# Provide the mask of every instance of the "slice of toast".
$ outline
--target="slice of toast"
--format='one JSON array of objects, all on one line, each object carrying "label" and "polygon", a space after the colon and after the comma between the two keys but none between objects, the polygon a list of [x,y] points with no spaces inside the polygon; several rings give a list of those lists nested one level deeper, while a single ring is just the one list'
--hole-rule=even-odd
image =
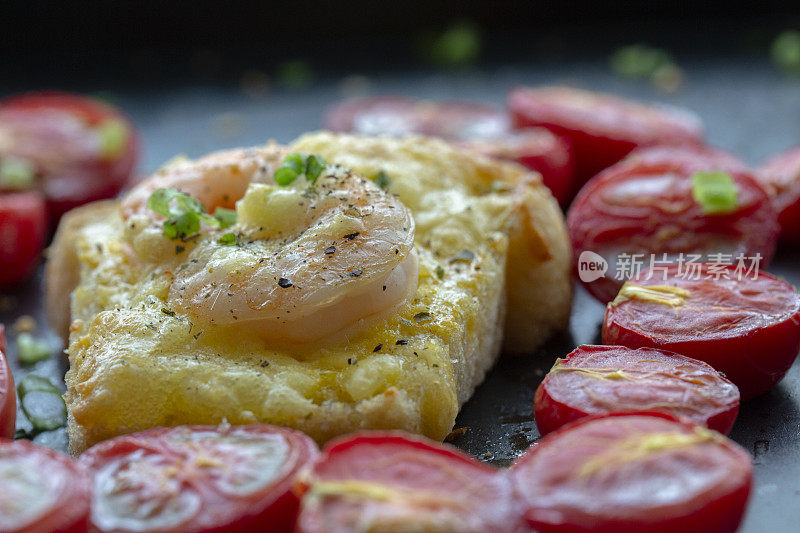
[{"label": "slice of toast", "polygon": [[456,414],[495,361],[507,327],[506,344],[515,351],[530,352],[556,329],[565,326],[570,306],[569,250],[561,212],[538,178],[518,167],[464,152],[441,141],[423,138],[379,139],[317,133],[302,138],[290,147],[293,151],[319,154],[366,177],[383,176],[381,182],[411,210],[416,226],[415,250],[419,257],[419,282],[415,297],[388,315],[314,343],[264,342],[257,332],[218,324],[198,326],[192,319],[165,307],[169,286],[181,265],[169,243],[143,244],[115,204],[106,202],[74,210],[63,219],[49,254],[47,294],[53,325],[62,331],[70,323],[68,389],[70,449],[74,454],[99,441],[127,432],[168,425],[263,422],[296,427],[321,442],[358,429],[403,429],[441,440],[451,430]]}]

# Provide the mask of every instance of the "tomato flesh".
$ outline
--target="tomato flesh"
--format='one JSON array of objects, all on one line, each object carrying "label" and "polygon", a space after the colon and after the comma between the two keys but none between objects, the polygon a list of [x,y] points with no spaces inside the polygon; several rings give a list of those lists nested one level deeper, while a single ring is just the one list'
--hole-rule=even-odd
[{"label": "tomato flesh", "polygon": [[721,271],[714,265],[702,264],[696,275],[681,271],[677,264],[655,275],[646,270],[630,282],[635,287],[676,287],[687,292],[677,306],[665,305],[651,299],[634,298],[620,299],[607,306],[602,335],[604,343],[633,347],[651,347],[673,351],[708,363],[738,386],[743,400],[765,393],[782,379],[796,358],[800,347],[800,296],[792,286],[764,272],[746,274],[729,265]]},{"label": "tomato flesh", "polygon": [[44,245],[47,228],[45,200],[41,193],[35,191],[14,193],[0,193],[0,288],[13,287],[28,278],[34,271],[39,262]]},{"label": "tomato flesh", "polygon": [[781,227],[781,240],[789,244],[800,244],[800,147],[796,147],[788,151],[778,155],[768,161],[758,169],[757,177],[762,184],[770,193],[774,204],[779,213],[779,220]]},{"label": "tomato flesh", "polygon": [[399,432],[374,432],[352,435],[329,444],[311,472],[301,480],[300,489],[306,491],[296,529],[301,533],[326,533],[380,531],[444,531],[463,532],[516,531],[520,523],[509,480],[503,472],[478,462],[451,447]]},{"label": "tomato flesh", "polygon": [[567,425],[546,437],[512,466],[511,473],[524,507],[528,523],[536,531],[543,533],[605,532],[612,533],[733,533],[743,517],[752,482],[752,467],[749,455],[736,444],[717,433],[663,413],[629,413],[588,417]]},{"label": "tomato flesh", "polygon": [[91,523],[99,531],[247,531],[266,527],[275,532],[292,531],[300,501],[290,490],[298,471],[315,458],[318,453],[316,446],[306,435],[287,429],[260,425],[227,427],[191,426],[157,429],[116,438],[99,444],[85,452],[80,459],[91,471],[94,479]]},{"label": "tomato flesh", "polygon": [[563,359],[559,359],[537,389],[535,397],[535,415],[537,426],[542,436],[584,416],[630,411],[665,411],[727,435],[733,426],[739,408],[739,390],[706,363],[670,352],[648,348],[632,349],[621,346],[597,346],[585,345],[577,348]]},{"label": "tomato flesh", "polygon": [[[21,158],[34,166],[35,174],[35,188],[43,192],[47,199],[51,223],[56,224],[63,213],[84,203],[115,196],[130,178],[138,159],[138,135],[132,123],[121,111],[102,102],[77,95],[57,92],[19,94],[0,101],[0,136],[7,140],[0,151],[0,161],[5,157]],[[112,123],[120,128],[122,137],[110,152],[105,152],[101,133],[104,127]]]},{"label": "tomato flesh", "polygon": [[3,481],[0,493],[0,531],[8,533],[30,533],[50,531],[77,533],[86,531],[90,506],[90,479],[85,469],[67,456],[25,440],[10,441],[0,439],[0,477]]},{"label": "tomato flesh", "polygon": [[572,156],[568,143],[544,128],[533,128],[524,132],[511,132],[508,118],[503,111],[490,105],[467,102],[437,102],[390,96],[354,99],[339,103],[328,111],[324,120],[325,127],[333,131],[353,132],[368,135],[387,135],[400,137],[415,134],[439,137],[498,159],[517,162],[530,169],[540,173],[545,184],[563,206],[568,200],[572,190],[573,167]]},{"label": "tomato flesh", "polygon": [[514,128],[544,127],[569,141],[574,152],[576,173],[575,179],[576,191],[590,178],[623,158],[636,147],[665,144],[693,144],[702,142],[703,126],[699,118],[688,111],[661,106],[645,105],[610,95],[566,87],[542,87],[536,88],[516,87],[509,92],[507,104]]},{"label": "tomato flesh", "polygon": [[[758,261],[760,268],[767,268],[774,253],[779,229],[776,213],[766,192],[744,168],[744,164],[715,151],[676,148],[669,150],[653,148],[634,153],[627,159],[609,168],[591,180],[572,203],[567,218],[568,229],[575,252],[576,268],[580,274],[582,253],[589,251],[600,255],[608,264],[608,273],[602,278],[581,280],[588,291],[604,304],[614,298],[626,278],[635,273],[631,268],[635,260],[639,262],[639,270],[651,264],[663,264],[680,259],[680,254],[695,256],[695,260],[723,254],[730,263],[739,258]],[[692,176],[699,171],[721,171],[729,174],[737,190],[737,202],[734,210],[722,213],[706,213],[693,196]]]},{"label": "tomato flesh", "polygon": [[5,356],[6,350],[6,340],[4,332],[4,327],[0,323],[0,439],[5,438],[12,439],[15,433],[16,413],[16,392],[13,378]]}]

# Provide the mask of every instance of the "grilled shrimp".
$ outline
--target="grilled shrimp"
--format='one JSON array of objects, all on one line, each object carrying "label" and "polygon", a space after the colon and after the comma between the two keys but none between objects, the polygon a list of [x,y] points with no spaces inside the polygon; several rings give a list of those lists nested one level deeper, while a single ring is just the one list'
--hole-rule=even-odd
[{"label": "grilled shrimp", "polygon": [[285,187],[274,182],[274,171],[286,155],[284,149],[274,146],[259,150],[222,152],[195,162],[172,165],[141,184],[123,200],[123,216],[141,215],[151,192],[170,186],[197,198],[206,206],[232,206],[236,199],[237,222],[225,231],[235,234],[235,242],[219,240],[219,231],[201,234],[188,254],[188,260],[175,274],[167,296],[167,305],[201,323],[231,326],[240,325],[258,331],[264,339],[303,342],[314,341],[352,325],[383,314],[409,300],[417,290],[418,258],[414,248],[415,223],[407,207],[370,181],[341,167],[326,167],[313,184],[302,178]]}]

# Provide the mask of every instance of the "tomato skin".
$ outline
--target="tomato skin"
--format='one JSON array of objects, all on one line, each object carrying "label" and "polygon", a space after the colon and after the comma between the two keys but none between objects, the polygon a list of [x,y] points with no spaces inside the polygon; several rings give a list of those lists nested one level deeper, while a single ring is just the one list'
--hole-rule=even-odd
[{"label": "tomato skin", "polygon": [[0,193],[0,288],[11,287],[27,279],[34,271],[39,262],[44,245],[47,228],[45,200],[41,193],[35,191],[14,193]]},{"label": "tomato skin", "polygon": [[[761,268],[766,268],[774,255],[779,229],[776,212],[766,192],[747,170],[746,166],[734,157],[714,149],[694,147],[652,148],[635,151],[627,158],[594,177],[586,184],[572,203],[567,216],[567,225],[577,260],[585,250],[601,254],[642,253],[646,262],[653,253],[659,261],[662,253],[680,254],[725,252],[750,257],[761,254]],[[699,171],[724,171],[730,175],[739,192],[739,207],[732,213],[706,215],[692,196],[692,175]],[[582,284],[602,304],[613,299],[624,281],[616,279],[612,263],[606,276]],[[632,184],[639,184],[637,193],[627,190],[623,199],[620,192]],[[647,183],[649,190],[642,192],[643,183]],[[576,272],[580,265],[576,259]]]},{"label": "tomato skin", "polygon": [[[46,196],[51,223],[54,227],[63,213],[85,203],[115,196],[130,178],[138,161],[140,140],[138,133],[131,121],[122,111],[104,102],[79,95],[55,91],[45,91],[13,95],[0,101],[0,129],[6,129],[9,139],[21,138],[19,145],[11,144],[7,155],[22,157],[33,163],[37,170],[37,186]],[[89,146],[93,133],[89,129],[98,127],[105,121],[113,119],[125,125],[127,136],[121,153],[111,158],[104,157]],[[78,131],[64,125],[65,117],[71,117],[84,125],[86,131]]]},{"label": "tomato skin", "polygon": [[[506,472],[488,466],[449,446],[397,431],[356,433],[334,440],[326,446],[318,462],[298,482],[296,490],[304,494],[296,531],[300,533],[337,533],[386,530],[425,531],[433,529],[437,531],[496,531],[513,532],[527,530],[521,522],[519,509],[513,499],[513,491]],[[363,488],[353,492],[353,484]]]},{"label": "tomato skin", "polygon": [[666,144],[694,144],[702,142],[703,124],[697,116],[685,110],[642,104],[610,95],[572,88],[571,87],[516,87],[509,90],[507,105],[514,128],[544,127],[569,140],[574,152],[576,173],[575,184],[577,189],[593,176],[622,159],[636,147]]},{"label": "tomato skin", "polygon": [[778,217],[781,227],[781,240],[787,244],[800,244],[800,145],[771,158],[759,168],[756,175],[759,180],[770,193],[773,202],[779,213]]},{"label": "tomato skin", "polygon": [[[616,458],[609,450],[624,444],[626,437],[653,434],[697,435],[697,426],[663,412],[637,412],[590,416],[566,425],[547,436],[512,465],[511,475],[530,527],[541,533],[673,533],[677,531],[688,533],[734,533],[744,515],[752,484],[752,463],[749,455],[735,443],[713,432],[706,434],[700,442],[681,446],[674,455],[661,450],[656,456],[632,458],[623,446]],[[647,502],[646,498],[670,482],[660,504]],[[630,493],[631,482],[640,488],[636,495]],[[592,459],[596,460],[588,472],[583,472]],[[617,491],[629,494],[618,497]]]},{"label": "tomato skin", "polygon": [[[0,462],[10,462],[29,461],[21,468],[34,478],[44,482],[40,488],[45,492],[53,492],[53,501],[32,520],[3,531],[7,533],[41,533],[48,532],[71,533],[83,533],[87,532],[91,497],[90,480],[89,474],[83,466],[66,455],[25,440],[15,441],[0,439]],[[4,485],[4,490],[10,490]]]},{"label": "tomato skin", "polygon": [[470,102],[417,100],[396,96],[380,96],[376,97],[351,99],[339,103],[330,108],[324,118],[324,127],[329,130],[374,135],[404,136],[418,134],[439,137],[497,159],[513,161],[541,174],[543,181],[563,207],[571,197],[573,176],[573,158],[569,143],[544,128],[534,128],[521,132],[511,131],[508,118],[503,111],[491,105]]},{"label": "tomato skin", "polygon": [[16,392],[13,378],[5,356],[6,350],[6,340],[4,332],[4,327],[0,323],[0,439],[5,438],[12,439],[15,434],[16,412]]},{"label": "tomato skin", "polygon": [[[160,527],[143,531],[228,532],[272,531],[277,533],[293,531],[299,506],[299,497],[292,492],[292,486],[298,473],[315,459],[319,453],[317,446],[309,437],[297,431],[265,425],[223,427],[211,426],[184,426],[172,428],[160,428],[115,438],[98,444],[85,452],[79,459],[95,475],[95,490],[91,525],[94,531],[129,531],[129,529],[104,528],[98,515],[101,498],[97,486],[103,478],[105,469],[119,460],[142,454],[159,459],[159,475],[167,475],[165,469],[174,467],[186,491],[188,486],[200,500],[200,505],[193,515],[174,527]],[[217,485],[212,485],[211,479],[218,479],[220,474],[197,474],[197,463],[203,465],[207,458],[222,459],[226,448],[214,448],[200,441],[192,441],[195,435],[229,436],[236,438],[269,439],[263,441],[265,446],[277,436],[281,437],[288,447],[288,455],[274,479],[255,493],[233,495],[222,493]],[[226,473],[233,465],[222,464],[217,472]],[[138,458],[131,464],[134,470],[143,462]],[[158,491],[158,487],[146,486],[142,490]],[[254,465],[244,465],[253,470]]]},{"label": "tomato skin", "polygon": [[[650,347],[673,351],[706,362],[722,373],[739,388],[743,400],[752,398],[769,390],[783,378],[796,358],[800,349],[800,295],[787,283],[761,271],[755,281],[747,279],[722,283],[718,281],[696,282],[682,279],[678,271],[678,265],[666,269],[666,281],[659,278],[647,280],[650,271],[644,270],[633,282],[644,286],[669,284],[687,289],[691,294],[687,300],[692,305],[708,307],[725,303],[740,314],[731,316],[729,320],[736,327],[727,327],[721,313],[714,315],[714,322],[701,322],[703,309],[693,310],[687,307],[679,316],[657,304],[646,305],[631,299],[607,307],[603,325],[602,338],[604,344],[617,344],[633,348]],[[772,302],[773,307],[766,309],[755,305],[761,301]],[[735,267],[725,267],[729,277],[734,277]],[[702,265],[701,276],[708,276],[708,265]],[[653,329],[657,322],[660,330]]]},{"label": "tomato skin", "polygon": [[[621,346],[582,345],[560,360],[537,388],[534,404],[537,428],[543,436],[566,424],[587,416],[621,411],[625,412],[659,410],[685,417],[693,422],[727,435],[733,427],[739,407],[739,392],[735,385],[721,376],[708,364],[671,352],[647,348],[631,349]],[[606,374],[621,370],[625,378],[599,377],[585,371]]]}]

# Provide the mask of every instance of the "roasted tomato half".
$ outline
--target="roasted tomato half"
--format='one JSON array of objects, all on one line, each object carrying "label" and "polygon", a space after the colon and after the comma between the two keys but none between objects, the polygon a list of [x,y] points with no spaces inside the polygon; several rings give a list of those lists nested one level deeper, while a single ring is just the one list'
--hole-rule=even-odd
[{"label": "roasted tomato half", "polygon": [[42,532],[83,533],[87,531],[90,502],[90,477],[84,468],[67,456],[25,440],[12,441],[0,439],[0,525],[0,531],[7,533],[34,533]]},{"label": "roasted tomato half", "polygon": [[302,477],[298,488],[305,492],[296,531],[303,533],[351,533],[381,531],[483,532],[492,531],[515,532],[521,524],[510,482],[504,472],[481,463],[449,446],[399,432],[376,432],[351,435],[338,440],[326,446],[320,459],[307,476]]},{"label": "roasted tomato half", "polygon": [[156,429],[116,438],[96,445],[81,456],[80,461],[89,468],[93,476],[93,490],[91,524],[97,531],[177,532],[226,531],[260,531],[291,532],[293,528],[299,503],[291,488],[298,471],[314,459],[318,453],[315,443],[299,432],[264,425],[230,427],[192,426]]},{"label": "roasted tomato half", "polygon": [[583,345],[557,361],[538,388],[535,397],[535,415],[537,426],[541,434],[547,434],[570,422],[591,415],[633,411],[665,411],[725,434],[729,433],[735,421],[739,406],[739,392],[736,386],[722,376],[708,364],[671,352],[649,348],[632,349],[622,346]]},{"label": "roasted tomato half", "polygon": [[702,122],[697,116],[687,111],[665,106],[648,105],[605,94],[567,87],[518,87],[511,90],[508,96],[507,104],[514,128],[544,127],[565,138],[571,143],[575,160],[576,176],[576,190],[591,177],[620,160],[636,147],[669,144],[693,144],[701,142],[703,134]]},{"label": "roasted tomato half", "polygon": [[[683,261],[698,262],[708,260],[731,264],[744,260],[758,263],[761,269],[767,267],[774,253],[779,231],[776,212],[766,192],[734,157],[715,150],[671,148],[654,148],[635,152],[627,159],[607,169],[587,183],[570,207],[567,219],[569,233],[575,252],[577,273],[587,290],[604,304],[613,299],[626,279],[647,267]],[[587,276],[587,267],[597,263],[606,268],[605,275]]]},{"label": "roasted tomato half", "polygon": [[132,175],[138,158],[138,133],[128,117],[118,109],[101,101],[73,94],[58,92],[41,92],[11,96],[0,101],[0,190],[37,189],[46,196],[52,225],[56,224],[60,216],[69,209],[91,201],[115,196]]},{"label": "roasted tomato half", "polygon": [[512,465],[511,473],[529,525],[535,531],[543,533],[675,533],[734,533],[744,514],[752,483],[752,464],[747,452],[720,434],[663,413],[635,413],[588,417],[567,425],[549,435]]},{"label": "roasted tomato half", "polygon": [[782,379],[796,358],[800,349],[800,296],[792,286],[764,272],[738,266],[723,266],[705,263],[691,267],[676,265],[657,271],[646,270],[625,284],[616,299],[607,306],[603,327],[603,343],[633,347],[652,347],[673,351],[708,363],[738,386],[743,400],[767,391]]}]

